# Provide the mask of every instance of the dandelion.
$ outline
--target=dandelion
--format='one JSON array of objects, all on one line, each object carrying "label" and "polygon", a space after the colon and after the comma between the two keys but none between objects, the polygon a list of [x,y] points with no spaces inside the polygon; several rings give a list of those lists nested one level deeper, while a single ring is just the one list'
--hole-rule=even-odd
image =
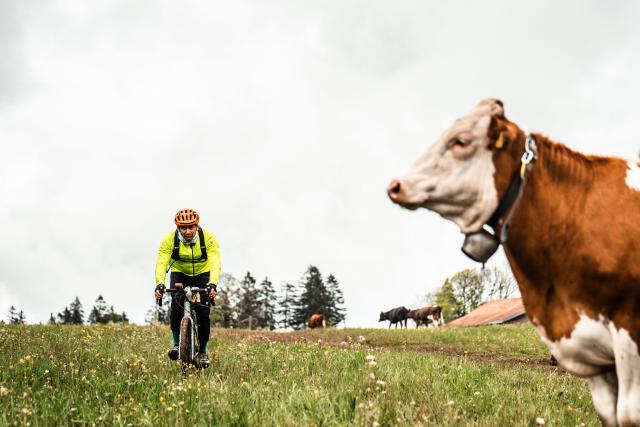
[{"label": "dandelion", "polygon": [[545,421],[543,417],[537,417],[535,421],[537,426],[543,426],[545,425]]},{"label": "dandelion", "polygon": [[480,396],[482,394],[478,391],[477,391],[473,394],[476,396]]},{"label": "dandelion", "polygon": [[569,412],[573,412],[574,409],[573,408],[571,405],[567,405],[566,409],[568,413]]}]

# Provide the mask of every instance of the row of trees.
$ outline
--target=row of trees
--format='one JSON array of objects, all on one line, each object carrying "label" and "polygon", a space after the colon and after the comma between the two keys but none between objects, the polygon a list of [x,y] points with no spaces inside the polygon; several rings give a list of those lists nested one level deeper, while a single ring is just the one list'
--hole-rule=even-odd
[{"label": "row of trees", "polygon": [[[128,319],[125,312],[117,313],[112,304],[111,308],[107,308],[107,303],[103,297],[99,295],[94,305],[87,318],[87,322],[91,324],[122,323],[128,323]],[[81,302],[77,296],[71,303],[55,316],[51,313],[49,321],[50,324],[83,324],[85,321],[85,314]]]},{"label": "row of trees", "polygon": [[[226,328],[270,329],[283,328],[301,329],[312,314],[323,313],[330,324],[337,325],[345,319],[344,297],[336,277],[330,273],[325,279],[317,267],[312,265],[306,271],[297,286],[286,282],[277,290],[269,279],[265,278],[258,284],[249,271],[240,281],[230,274],[222,274],[218,286],[218,295],[215,306],[211,311],[211,320],[214,325]],[[146,315],[147,322],[159,321],[167,324],[169,320],[168,301],[162,307],[154,306]]]},{"label": "row of trees", "polygon": [[427,295],[427,303],[442,307],[444,320],[447,322],[463,316],[472,311],[485,301],[508,298],[518,293],[517,283],[509,271],[494,267],[480,270],[470,269],[465,269],[446,279],[441,288],[435,292]]},{"label": "row of trees", "polygon": [[[9,324],[24,324],[26,321],[26,317],[23,311],[23,310],[18,311],[12,304],[9,309],[7,320]],[[5,322],[0,322],[0,323],[4,323]]]}]

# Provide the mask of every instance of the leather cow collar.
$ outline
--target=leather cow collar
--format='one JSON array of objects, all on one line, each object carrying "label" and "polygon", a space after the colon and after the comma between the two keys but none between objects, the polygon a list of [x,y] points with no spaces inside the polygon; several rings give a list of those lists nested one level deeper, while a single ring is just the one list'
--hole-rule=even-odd
[{"label": "leather cow collar", "polygon": [[462,252],[474,261],[484,264],[497,250],[500,244],[505,243],[508,237],[508,231],[511,220],[519,202],[529,174],[537,158],[537,145],[533,136],[528,133],[525,143],[525,151],[521,158],[521,164],[519,170],[515,172],[510,184],[504,196],[491,216],[485,225],[490,227],[494,233],[489,232],[485,227],[476,232],[466,234],[462,248]]}]

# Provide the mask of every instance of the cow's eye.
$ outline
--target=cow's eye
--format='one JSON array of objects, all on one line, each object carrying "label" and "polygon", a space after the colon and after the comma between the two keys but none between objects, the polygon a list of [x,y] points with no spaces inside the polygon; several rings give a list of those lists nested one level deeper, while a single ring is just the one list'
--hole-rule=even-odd
[{"label": "cow's eye", "polygon": [[470,141],[462,138],[456,138],[451,141],[451,145],[453,146],[464,147],[468,146],[470,143]]}]

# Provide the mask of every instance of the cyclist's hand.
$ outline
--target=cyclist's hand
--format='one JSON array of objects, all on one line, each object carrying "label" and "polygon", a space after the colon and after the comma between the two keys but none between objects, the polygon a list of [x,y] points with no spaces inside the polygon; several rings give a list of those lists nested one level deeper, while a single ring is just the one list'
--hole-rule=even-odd
[{"label": "cyclist's hand", "polygon": [[157,301],[161,300],[165,291],[165,285],[163,284],[158,284],[155,289],[155,297]]},{"label": "cyclist's hand", "polygon": [[175,289],[183,289],[184,287],[185,286],[181,283],[175,283],[174,285]]},{"label": "cyclist's hand", "polygon": [[209,297],[213,300],[216,298],[217,294],[217,288],[215,284],[208,284],[206,287]]}]

